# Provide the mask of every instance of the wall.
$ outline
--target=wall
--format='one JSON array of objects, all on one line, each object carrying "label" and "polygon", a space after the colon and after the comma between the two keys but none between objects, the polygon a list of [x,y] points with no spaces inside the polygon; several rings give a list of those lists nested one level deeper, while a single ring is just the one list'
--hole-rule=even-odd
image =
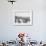
[{"label": "wall", "polygon": [[[46,35],[45,37],[46,33],[46,20],[45,22],[46,18],[46,1],[44,0],[17,0],[16,3],[14,3],[13,7],[10,2],[8,4],[7,0],[0,0],[0,40],[8,40],[15,39],[17,36],[18,32],[25,32],[31,34],[31,38],[38,41],[43,40],[43,41],[46,40]],[[33,11],[33,25],[31,26],[18,26],[12,25],[12,19],[11,19],[13,15],[14,11],[19,10],[29,10],[27,9],[32,9]]]}]

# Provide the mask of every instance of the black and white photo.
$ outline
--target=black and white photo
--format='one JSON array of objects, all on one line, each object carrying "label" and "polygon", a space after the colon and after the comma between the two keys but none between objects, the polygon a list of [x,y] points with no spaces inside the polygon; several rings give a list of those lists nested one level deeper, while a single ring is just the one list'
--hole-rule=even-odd
[{"label": "black and white photo", "polygon": [[15,25],[32,25],[32,11],[19,11],[18,13],[17,11],[14,17],[14,21]]}]

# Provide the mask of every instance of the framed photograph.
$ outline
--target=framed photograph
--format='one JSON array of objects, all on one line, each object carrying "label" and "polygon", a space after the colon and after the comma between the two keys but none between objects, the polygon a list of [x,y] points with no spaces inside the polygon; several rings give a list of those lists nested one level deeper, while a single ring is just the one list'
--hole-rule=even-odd
[{"label": "framed photograph", "polygon": [[21,10],[23,11],[16,11],[14,17],[14,25],[19,26],[32,26],[33,18],[32,13],[32,9],[31,11],[27,11]]}]

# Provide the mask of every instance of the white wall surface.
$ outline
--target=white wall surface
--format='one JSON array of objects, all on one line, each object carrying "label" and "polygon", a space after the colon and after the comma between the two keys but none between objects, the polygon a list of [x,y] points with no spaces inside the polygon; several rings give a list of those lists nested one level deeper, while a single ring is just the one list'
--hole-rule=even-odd
[{"label": "white wall surface", "polygon": [[[44,40],[42,41],[46,40],[46,0],[17,0],[16,3],[14,3],[13,7],[11,3],[10,3],[6,0],[0,0],[0,40],[9,40],[13,39],[14,40],[17,36],[18,32],[26,32],[30,34],[31,34],[31,38],[34,40],[41,41],[39,40]],[[33,11],[33,25],[31,26],[15,26],[11,24],[12,20],[11,18],[12,18],[14,12],[12,11],[21,10],[29,10],[27,9],[32,9]]]}]

